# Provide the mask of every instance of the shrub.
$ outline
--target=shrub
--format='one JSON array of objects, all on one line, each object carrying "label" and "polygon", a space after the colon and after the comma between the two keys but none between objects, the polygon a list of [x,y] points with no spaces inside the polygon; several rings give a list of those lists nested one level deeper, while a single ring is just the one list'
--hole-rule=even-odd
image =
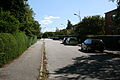
[{"label": "shrub", "polygon": [[1,38],[0,39],[0,52],[3,52],[4,50],[4,44]]},{"label": "shrub", "polygon": [[13,34],[7,33],[0,33],[0,67],[4,64],[11,60],[12,60],[16,57],[21,55],[26,49],[37,41],[37,36],[32,37],[24,35],[26,34],[22,32],[18,32]]},{"label": "shrub", "polygon": [[17,46],[19,46],[19,48],[17,50],[18,55],[22,54],[27,48],[27,36],[22,32],[18,32],[14,34],[14,36],[17,42]]},{"label": "shrub", "polygon": [[4,55],[5,61],[3,58],[4,62],[5,63],[6,63],[11,60],[15,58],[16,56],[17,50],[18,48],[16,40],[12,34],[4,33],[0,33],[1,42],[3,42],[4,46],[1,46],[2,50],[3,49],[0,53],[5,53]]}]

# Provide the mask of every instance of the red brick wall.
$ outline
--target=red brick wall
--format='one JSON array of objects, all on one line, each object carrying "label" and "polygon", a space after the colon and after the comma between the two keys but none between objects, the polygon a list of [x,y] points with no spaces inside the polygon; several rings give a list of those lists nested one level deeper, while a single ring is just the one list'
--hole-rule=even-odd
[{"label": "red brick wall", "polygon": [[113,24],[113,16],[116,12],[116,10],[115,10],[105,13],[105,33],[109,35],[114,34],[115,34],[113,30],[114,29]]}]

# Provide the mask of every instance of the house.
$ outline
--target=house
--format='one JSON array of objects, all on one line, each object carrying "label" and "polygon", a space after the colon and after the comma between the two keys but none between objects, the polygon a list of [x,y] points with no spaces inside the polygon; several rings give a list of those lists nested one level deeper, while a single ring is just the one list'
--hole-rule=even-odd
[{"label": "house", "polygon": [[107,35],[111,35],[116,34],[115,31],[114,23],[113,19],[114,19],[116,13],[116,9],[113,10],[105,13],[105,34]]}]

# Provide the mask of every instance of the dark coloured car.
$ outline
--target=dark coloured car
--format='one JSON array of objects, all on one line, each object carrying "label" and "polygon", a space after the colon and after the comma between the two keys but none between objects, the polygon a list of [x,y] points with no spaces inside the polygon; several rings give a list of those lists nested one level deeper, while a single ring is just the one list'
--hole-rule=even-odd
[{"label": "dark coloured car", "polygon": [[60,40],[60,38],[58,37],[54,37],[51,39],[56,40]]},{"label": "dark coloured car", "polygon": [[63,44],[66,44],[66,41],[68,37],[64,37],[62,41]]},{"label": "dark coloured car", "polygon": [[66,43],[64,44],[71,45],[77,45],[78,43],[78,41],[76,37],[70,37],[66,39]]},{"label": "dark coloured car", "polygon": [[90,51],[94,51],[97,50],[103,52],[105,47],[104,48],[104,44],[102,40],[100,39],[86,39],[81,45],[81,50],[84,51],[88,51],[86,52]]}]

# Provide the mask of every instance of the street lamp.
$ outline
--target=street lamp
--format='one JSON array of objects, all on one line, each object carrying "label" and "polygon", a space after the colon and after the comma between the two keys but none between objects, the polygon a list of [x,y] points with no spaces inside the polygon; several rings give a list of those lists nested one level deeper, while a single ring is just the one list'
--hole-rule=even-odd
[{"label": "street lamp", "polygon": [[74,13],[74,15],[78,16],[78,17],[81,23],[81,19],[80,12],[79,10],[79,14]]}]

